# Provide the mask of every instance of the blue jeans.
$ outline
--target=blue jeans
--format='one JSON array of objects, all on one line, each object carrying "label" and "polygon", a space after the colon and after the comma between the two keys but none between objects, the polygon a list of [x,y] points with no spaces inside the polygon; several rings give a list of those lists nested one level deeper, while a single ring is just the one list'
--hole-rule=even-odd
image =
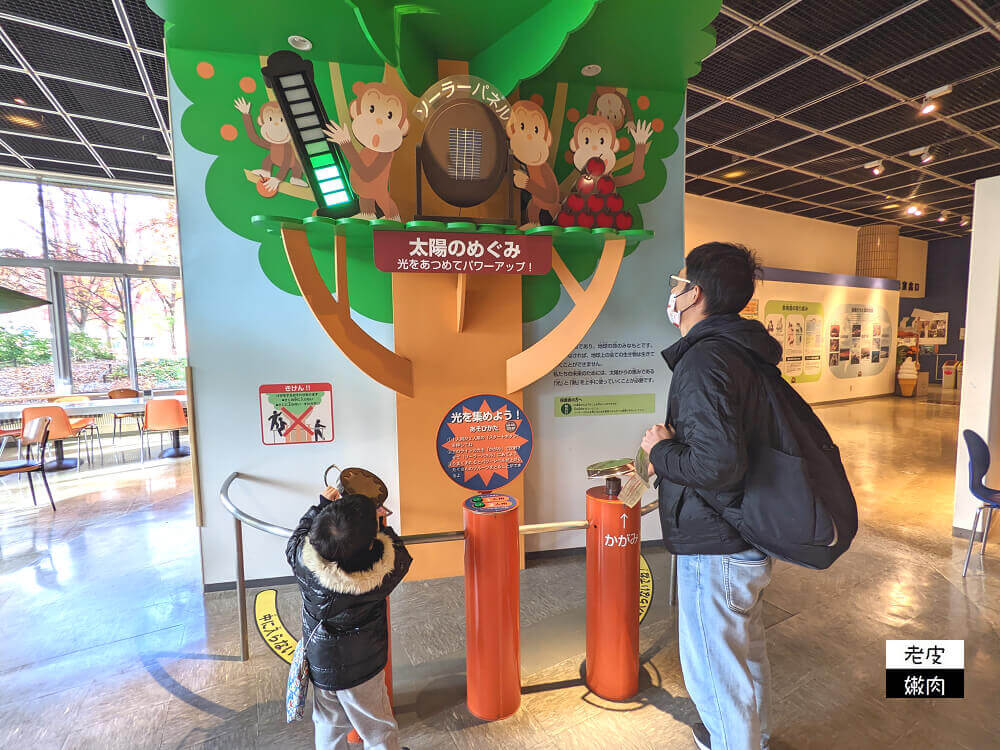
[{"label": "blue jeans", "polygon": [[771,579],[771,559],[756,549],[729,555],[677,555],[679,641],[680,655],[685,684],[711,737],[712,750],[766,750],[769,741],[770,667],[767,659],[763,615],[763,591]]}]

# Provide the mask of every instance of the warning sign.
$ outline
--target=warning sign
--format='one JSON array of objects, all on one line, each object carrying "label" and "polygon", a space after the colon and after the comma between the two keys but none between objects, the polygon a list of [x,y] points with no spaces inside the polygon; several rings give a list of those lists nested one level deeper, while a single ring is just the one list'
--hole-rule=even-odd
[{"label": "warning sign", "polygon": [[275,384],[261,385],[259,390],[262,442],[266,445],[332,442],[334,438],[332,396],[332,386],[328,383],[298,383],[294,384]]},{"label": "warning sign", "polygon": [[503,396],[493,395],[477,395],[456,404],[442,422],[437,435],[437,453],[442,467],[451,479],[465,488],[480,492],[488,492],[511,482],[523,471],[532,451],[532,432],[529,422],[519,406]]}]

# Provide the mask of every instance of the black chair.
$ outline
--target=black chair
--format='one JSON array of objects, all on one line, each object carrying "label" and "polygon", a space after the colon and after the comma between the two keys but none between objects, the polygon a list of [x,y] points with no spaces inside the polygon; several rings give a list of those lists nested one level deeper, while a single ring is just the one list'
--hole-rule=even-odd
[{"label": "black chair", "polygon": [[969,546],[963,570],[963,577],[966,576],[981,515],[986,509],[986,517],[982,533],[980,557],[984,556],[993,510],[1000,509],[1000,490],[992,489],[983,485],[983,480],[990,466],[991,461],[989,446],[978,434],[971,430],[966,430],[962,433],[966,441],[970,460],[970,470],[969,485],[971,494],[983,504],[977,509],[971,534]]},{"label": "black chair", "polygon": [[[48,439],[51,418],[46,416],[33,419],[26,423],[22,432],[21,444],[26,450],[24,459],[0,462],[0,476],[25,473],[27,476],[33,502],[37,507],[37,500],[32,479],[33,472],[40,472],[53,512],[56,509],[45,471],[45,452]],[[32,447],[37,447],[38,451],[36,456],[32,456]]]}]

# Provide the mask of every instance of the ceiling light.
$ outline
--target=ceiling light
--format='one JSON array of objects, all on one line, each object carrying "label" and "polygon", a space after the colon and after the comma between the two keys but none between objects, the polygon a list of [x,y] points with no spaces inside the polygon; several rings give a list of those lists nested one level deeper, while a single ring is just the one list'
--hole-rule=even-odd
[{"label": "ceiling light", "polygon": [[169,155],[157,154],[156,157],[157,160],[165,161],[169,162],[172,161],[172,157]]},{"label": "ceiling light", "polygon": [[930,162],[934,159],[934,155],[930,151],[930,147],[928,146],[918,148],[908,151],[908,155],[912,157],[919,157],[921,163],[925,164]]},{"label": "ceiling light", "polygon": [[885,170],[884,165],[882,160],[875,160],[869,162],[864,165],[865,168],[871,170],[872,174],[876,176],[879,176],[884,173]]},{"label": "ceiling light", "polygon": [[951,93],[952,89],[951,85],[945,85],[927,92],[924,96],[920,112],[923,114],[928,114],[934,111],[938,108],[938,104],[934,100],[940,97]]},{"label": "ceiling light", "polygon": [[296,49],[303,51],[308,51],[312,49],[313,43],[306,37],[299,35],[292,35],[288,37],[288,43]]},{"label": "ceiling light", "polygon": [[24,106],[26,105],[26,101],[24,98],[20,97],[15,97],[13,101],[17,104]]},{"label": "ceiling light", "polygon": [[901,205],[898,203],[890,203],[892,204],[888,204],[883,208],[890,209],[897,208]]},{"label": "ceiling light", "polygon": [[938,222],[941,223],[945,222],[947,219],[948,215],[946,211],[942,211],[937,219]]},{"label": "ceiling light", "polygon": [[924,212],[921,207],[916,204],[910,204],[907,209],[907,214],[915,216],[922,216]]},{"label": "ceiling light", "polygon": [[733,179],[741,177],[746,174],[746,170],[734,170],[723,174],[722,177],[726,179]]},{"label": "ceiling light", "polygon": [[601,73],[602,69],[601,65],[595,64],[587,64],[582,67],[581,72],[582,75],[588,77],[592,77],[596,76]]},{"label": "ceiling light", "polygon": [[959,224],[962,228],[969,225],[969,220],[968,216],[962,216],[960,220]]}]

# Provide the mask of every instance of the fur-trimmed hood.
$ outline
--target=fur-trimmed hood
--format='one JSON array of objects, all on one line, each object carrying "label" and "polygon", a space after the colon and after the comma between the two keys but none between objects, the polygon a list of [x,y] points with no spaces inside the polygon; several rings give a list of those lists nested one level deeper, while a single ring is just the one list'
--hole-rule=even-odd
[{"label": "fur-trimmed hood", "polygon": [[307,538],[303,540],[301,551],[301,564],[308,570],[312,572],[323,587],[337,593],[359,595],[371,592],[380,586],[387,575],[393,571],[395,564],[395,549],[392,541],[386,534],[379,532],[375,539],[382,544],[382,555],[370,569],[356,572],[345,572],[337,563],[324,559],[316,550]]}]

